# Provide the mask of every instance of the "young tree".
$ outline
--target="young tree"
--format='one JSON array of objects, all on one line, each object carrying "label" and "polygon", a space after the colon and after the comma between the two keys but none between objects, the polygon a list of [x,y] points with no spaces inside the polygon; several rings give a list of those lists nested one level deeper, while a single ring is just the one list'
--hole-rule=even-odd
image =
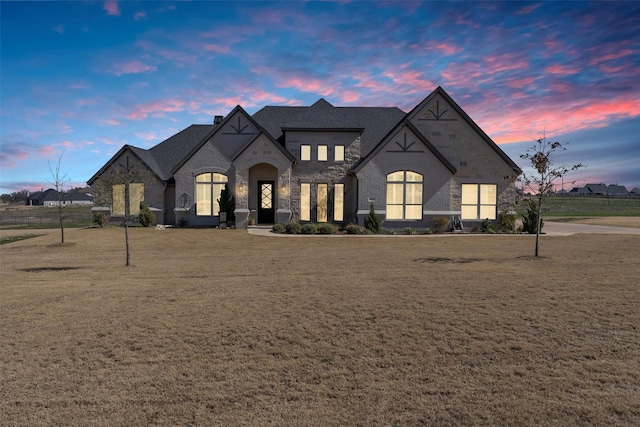
[{"label": "young tree", "polygon": [[108,204],[113,206],[114,202],[113,196],[114,186],[118,185],[123,187],[124,204],[123,208],[124,212],[125,245],[126,253],[126,266],[130,266],[129,226],[136,216],[131,214],[131,188],[132,184],[144,181],[148,174],[144,171],[140,171],[135,165],[130,164],[129,156],[126,156],[124,163],[118,163],[115,168],[109,175],[102,178],[100,183],[95,185],[94,195],[98,195],[98,198],[94,197],[94,203],[101,204]]},{"label": "young tree", "polygon": [[534,194],[534,196],[537,200],[537,218],[535,248],[535,256],[539,257],[539,238],[541,227],[542,218],[541,214],[543,205],[546,200],[553,192],[553,188],[554,184],[558,179],[562,179],[568,172],[577,170],[586,166],[580,163],[575,164],[571,166],[563,165],[554,165],[554,158],[559,152],[567,150],[560,142],[549,142],[545,134],[534,143],[534,145],[527,149],[525,153],[520,155],[521,158],[529,161],[534,170],[530,174],[523,172],[521,180]]},{"label": "young tree", "polygon": [[58,216],[61,234],[61,243],[64,243],[64,236],[63,213],[63,200],[64,196],[63,191],[64,185],[69,182],[68,178],[66,173],[62,174],[60,170],[61,168],[61,162],[64,152],[64,150],[60,155],[56,166],[54,171],[50,163],[48,163],[49,169],[53,179],[52,183],[54,186],[57,194]]}]

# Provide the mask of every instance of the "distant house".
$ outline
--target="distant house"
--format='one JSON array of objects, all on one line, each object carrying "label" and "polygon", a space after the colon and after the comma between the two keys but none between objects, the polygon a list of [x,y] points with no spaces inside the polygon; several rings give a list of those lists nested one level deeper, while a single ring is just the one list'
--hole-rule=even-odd
[{"label": "distant house", "polygon": [[640,196],[640,187],[634,187],[629,193],[630,195],[639,196]]},{"label": "distant house", "polygon": [[[52,188],[44,191],[34,192],[27,198],[26,203],[27,205],[36,206],[58,206],[58,192]],[[62,205],[91,205],[93,202],[93,196],[89,193],[78,191],[72,191],[74,192],[62,193]]]},{"label": "distant house", "polygon": [[49,200],[53,197],[51,193],[55,193],[56,201],[57,199],[57,194],[54,189],[49,189],[47,190],[34,192],[29,195],[26,200],[26,204],[30,206],[45,206],[45,199]]},{"label": "distant house", "polygon": [[585,187],[584,187],[589,195],[603,195],[607,194],[607,188],[606,184],[602,183],[598,184],[586,184]]},{"label": "distant house", "polygon": [[144,175],[129,186],[129,213],[137,213],[141,199],[157,211],[158,223],[171,224],[185,222],[194,226],[215,226],[222,222],[218,200],[226,185],[235,197],[235,227],[246,228],[250,218],[260,224],[299,222],[363,223],[372,205],[380,217],[384,228],[429,227],[434,217],[460,217],[463,221],[479,223],[486,219],[496,221],[501,211],[513,206],[516,196],[515,181],[522,171],[462,109],[442,88],[438,87],[408,113],[394,107],[336,107],[322,98],[310,106],[267,106],[250,116],[239,104],[226,117],[216,116],[210,125],[193,125],[148,150],[127,145],[123,146],[88,182],[105,206],[109,203],[112,216],[123,216],[125,211],[124,186],[113,178],[125,163]]},{"label": "distant house", "polygon": [[628,190],[624,186],[611,184],[607,188],[607,192],[606,194],[610,196],[628,196],[629,194]]}]

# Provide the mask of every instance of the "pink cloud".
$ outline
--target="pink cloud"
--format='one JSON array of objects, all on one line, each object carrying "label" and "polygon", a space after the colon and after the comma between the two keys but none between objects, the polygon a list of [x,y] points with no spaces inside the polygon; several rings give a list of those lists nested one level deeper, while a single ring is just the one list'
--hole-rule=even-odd
[{"label": "pink cloud", "polygon": [[514,54],[508,53],[507,54],[488,56],[484,58],[488,68],[487,72],[490,74],[506,71],[511,71],[521,69],[527,69],[529,66],[528,61],[521,59],[517,59]]},{"label": "pink cloud", "polygon": [[[606,127],[611,121],[640,116],[640,106],[633,95],[627,94],[612,99],[586,99],[575,101],[572,97],[560,98],[556,92],[551,92],[554,94],[534,101],[525,96],[510,96],[510,101],[505,104],[492,104],[483,100],[475,105],[467,106],[462,106],[479,125],[496,143],[506,143],[532,140],[538,137],[545,129],[548,134],[566,133],[591,128]],[[570,93],[576,89],[566,85],[560,85],[561,90]],[[526,101],[519,101],[518,98],[524,98]]]},{"label": "pink cloud", "polygon": [[505,85],[512,88],[516,88],[529,87],[534,83],[536,79],[532,77],[526,77],[524,78],[515,78],[509,79],[505,81]]},{"label": "pink cloud", "polygon": [[114,0],[108,0],[103,3],[103,8],[106,12],[107,10],[107,15],[114,16],[120,16],[120,12],[118,2]]},{"label": "pink cloud", "polygon": [[113,119],[109,119],[104,122],[105,124],[112,126],[120,126],[122,123],[120,121]]},{"label": "pink cloud", "polygon": [[[430,42],[425,45],[426,50],[440,51],[443,55],[453,55],[462,51],[462,47],[446,42]],[[420,48],[420,45],[413,45],[412,48]]]},{"label": "pink cloud", "polygon": [[227,54],[230,50],[230,46],[222,46],[218,44],[216,44],[206,43],[202,45],[203,50],[207,52],[214,52]]},{"label": "pink cloud", "polygon": [[528,14],[532,12],[538,8],[541,4],[542,3],[538,3],[536,4],[530,5],[523,7],[514,13],[517,15]]},{"label": "pink cloud", "polygon": [[75,105],[79,107],[83,107],[88,106],[97,105],[101,102],[97,99],[87,98],[80,98],[75,100]]},{"label": "pink cloud", "polygon": [[51,145],[40,146],[37,152],[37,155],[41,157],[50,157],[57,153],[56,152],[54,145],[50,144]]},{"label": "pink cloud", "polygon": [[594,58],[590,61],[590,65],[594,65],[603,62],[616,60],[627,56],[636,55],[638,51],[630,49],[625,49],[620,51],[607,54]]},{"label": "pink cloud", "polygon": [[29,158],[32,152],[31,147],[30,147],[22,142],[4,142],[0,146],[0,162],[3,166],[3,168],[11,168],[16,166],[20,162]]},{"label": "pink cloud", "polygon": [[545,68],[545,72],[546,72],[550,74],[556,74],[565,75],[576,74],[580,72],[581,71],[577,68],[573,68],[562,65],[553,65]]},{"label": "pink cloud", "polygon": [[147,18],[146,13],[143,11],[139,11],[134,14],[134,20],[138,21],[139,20],[146,20]]},{"label": "pink cloud", "polygon": [[138,138],[147,141],[154,141],[158,140],[158,136],[155,133],[151,132],[135,132],[134,135]]},{"label": "pink cloud", "polygon": [[174,61],[179,67],[196,63],[197,59],[198,59],[196,54],[189,54],[183,51],[173,50],[167,49],[149,41],[136,41],[136,46],[148,51],[150,55],[157,55],[170,61]]},{"label": "pink cloud", "polygon": [[158,100],[136,106],[132,112],[126,117],[131,120],[139,120],[147,118],[148,116],[161,117],[167,113],[184,111],[185,101],[177,99],[167,99],[165,100]]},{"label": "pink cloud", "polygon": [[117,63],[113,65],[113,71],[116,76],[121,76],[125,74],[136,74],[149,72],[153,72],[157,71],[157,67],[145,64],[138,60],[130,61],[129,62]]},{"label": "pink cloud", "polygon": [[424,92],[437,86],[432,81],[422,78],[422,72],[415,70],[405,70],[397,71],[387,70],[382,74],[386,77],[392,80],[396,85],[409,85],[412,89],[409,93]]}]

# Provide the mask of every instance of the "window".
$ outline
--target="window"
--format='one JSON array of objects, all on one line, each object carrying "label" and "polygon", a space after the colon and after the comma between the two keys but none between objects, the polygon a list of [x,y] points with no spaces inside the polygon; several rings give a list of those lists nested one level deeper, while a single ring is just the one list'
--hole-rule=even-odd
[{"label": "window", "polygon": [[387,192],[386,219],[395,220],[418,220],[422,219],[422,202],[423,180],[422,175],[411,171],[397,171],[387,175]]},{"label": "window", "polygon": [[216,173],[204,173],[196,176],[196,215],[201,216],[215,216],[219,215],[219,203],[218,201],[221,193],[228,181],[228,177],[222,174]]},{"label": "window", "polygon": [[339,222],[344,220],[344,214],[343,216],[344,208],[344,184],[339,183],[334,185],[334,221]]},{"label": "window", "polygon": [[487,219],[494,220],[497,218],[496,204],[497,206],[497,185],[493,184],[462,184],[461,213],[462,219],[473,220]]},{"label": "window", "polygon": [[300,204],[300,220],[306,221],[310,221],[310,211],[311,203],[310,199],[311,193],[311,183],[301,183]]},{"label": "window", "polygon": [[[129,183],[129,215],[139,215],[140,204],[144,199],[144,183]],[[126,214],[125,209],[125,184],[117,184],[112,186],[112,215],[117,216],[123,216]]]},{"label": "window", "polygon": [[327,145],[318,145],[318,161],[327,161],[328,155],[328,149]]},{"label": "window", "polygon": [[328,222],[328,184],[317,184],[317,222]]},{"label": "window", "polygon": [[309,145],[301,145],[300,157],[301,161],[310,161],[311,159],[311,146]]},{"label": "window", "polygon": [[334,148],[334,161],[338,162],[342,162],[344,161],[345,151],[345,147],[342,145],[336,145]]}]

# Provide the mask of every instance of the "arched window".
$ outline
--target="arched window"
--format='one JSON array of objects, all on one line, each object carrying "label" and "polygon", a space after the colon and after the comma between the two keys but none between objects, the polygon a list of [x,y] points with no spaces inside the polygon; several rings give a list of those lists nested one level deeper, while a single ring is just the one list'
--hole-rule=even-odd
[{"label": "arched window", "polygon": [[196,215],[201,216],[215,216],[219,215],[219,205],[218,200],[223,189],[228,181],[228,177],[222,174],[216,173],[204,173],[196,176]]},{"label": "arched window", "polygon": [[418,220],[422,219],[422,206],[423,176],[418,173],[410,171],[397,171],[387,175],[386,220]]}]

